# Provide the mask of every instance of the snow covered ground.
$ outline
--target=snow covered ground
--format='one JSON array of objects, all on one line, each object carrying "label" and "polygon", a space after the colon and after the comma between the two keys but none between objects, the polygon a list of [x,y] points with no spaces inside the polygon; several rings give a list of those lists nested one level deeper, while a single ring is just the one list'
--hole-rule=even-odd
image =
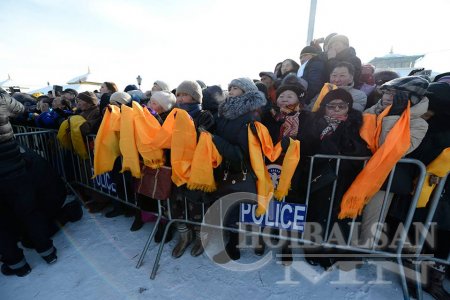
[{"label": "snow covered ground", "polygon": [[[156,244],[152,244],[141,268],[135,269],[141,251],[153,224],[148,223],[138,232],[128,231],[133,219],[122,216],[108,220],[101,213],[91,214],[85,211],[83,219],[76,223],[70,223],[53,238],[58,251],[58,262],[48,266],[34,251],[25,250],[26,257],[33,270],[25,278],[0,276],[0,300],[41,299],[233,299],[325,299],[329,298],[338,299],[402,299],[402,291],[397,274],[384,270],[382,280],[388,283],[377,281],[377,267],[367,264],[354,272],[340,272],[336,270],[325,272],[320,268],[307,265],[302,259],[288,268],[277,263],[276,254],[280,252],[275,248],[273,256],[264,266],[256,270],[244,272],[232,271],[216,264],[205,254],[196,258],[190,256],[190,248],[180,259],[173,259],[170,254],[176,240],[166,243],[156,279],[151,281],[149,277],[157,250]],[[240,263],[252,263],[258,259],[251,250],[244,250]],[[209,246],[213,254],[217,244],[213,242]],[[425,299],[432,299],[429,295],[425,295]]]}]

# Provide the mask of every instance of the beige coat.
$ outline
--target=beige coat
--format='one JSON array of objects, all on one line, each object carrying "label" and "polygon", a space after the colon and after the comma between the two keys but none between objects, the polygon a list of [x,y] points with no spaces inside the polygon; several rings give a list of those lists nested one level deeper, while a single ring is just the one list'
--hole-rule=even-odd
[{"label": "beige coat", "polygon": [[[410,146],[406,154],[408,154],[416,149],[422,141],[428,129],[428,123],[420,117],[427,112],[429,100],[424,96],[421,101],[415,105],[411,107],[410,112],[410,129],[411,141]],[[382,124],[382,129],[380,137],[380,144],[383,144],[387,136],[387,135],[400,117],[401,116],[396,115],[384,117]],[[383,111],[383,107],[381,103],[382,100],[379,100],[375,105],[371,107],[364,111],[364,113],[367,113],[379,115]]]},{"label": "beige coat", "polygon": [[24,112],[24,106],[19,102],[10,96],[7,92],[0,88],[0,143],[10,140],[13,136],[13,132],[12,127],[9,121],[9,118],[15,116]]}]

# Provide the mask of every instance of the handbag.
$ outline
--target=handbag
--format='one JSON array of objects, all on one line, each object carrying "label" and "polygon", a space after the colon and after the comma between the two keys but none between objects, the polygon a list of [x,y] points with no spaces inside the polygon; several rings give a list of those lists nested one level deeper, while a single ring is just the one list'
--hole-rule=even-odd
[{"label": "handbag", "polygon": [[245,162],[242,161],[241,166],[241,172],[236,172],[234,173],[230,172],[230,164],[228,163],[222,172],[219,178],[217,192],[216,190],[215,195],[216,199],[227,195],[233,193],[240,192],[257,193],[255,175],[245,167]]},{"label": "handbag", "polygon": [[317,168],[313,169],[313,172],[310,184],[310,192],[313,193],[328,186],[332,183],[337,179],[336,173],[335,172],[328,161]]},{"label": "handbag", "polygon": [[172,168],[165,166],[155,169],[145,166],[144,166],[142,170],[142,176],[137,185],[136,193],[141,194],[150,198],[160,200],[165,200],[169,198],[171,193],[172,187],[172,182],[171,178],[172,172]]}]

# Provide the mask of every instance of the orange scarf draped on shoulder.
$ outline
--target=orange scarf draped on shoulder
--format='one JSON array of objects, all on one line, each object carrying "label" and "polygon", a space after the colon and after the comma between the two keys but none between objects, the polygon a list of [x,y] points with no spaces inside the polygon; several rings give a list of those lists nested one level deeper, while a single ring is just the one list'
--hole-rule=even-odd
[{"label": "orange scarf draped on shoulder", "polygon": [[354,218],[362,213],[364,207],[379,190],[394,166],[405,154],[410,146],[410,103],[409,101],[407,107],[388,134],[383,144],[379,146],[379,139],[382,129],[383,118],[387,115],[392,106],[387,107],[380,115],[368,114],[363,114],[363,124],[360,130],[360,135],[367,143],[373,155],[364,168],[358,175],[350,187],[344,195],[341,204],[341,210],[339,214],[339,219],[350,218]]},{"label": "orange scarf draped on shoulder", "polygon": [[129,170],[134,178],[141,178],[141,171],[139,161],[139,156],[137,148],[135,136],[134,115],[135,115],[133,109],[123,104],[121,108],[120,137],[119,144],[123,159],[122,162],[122,168],[121,172]]},{"label": "orange scarf draped on shoulder", "polygon": [[430,184],[430,177],[433,175],[441,178],[446,176],[449,171],[450,173],[450,146],[442,151],[440,155],[427,166],[427,175],[421,191],[417,205],[418,208],[426,207],[431,195],[435,188],[437,184]]},{"label": "orange scarf draped on shoulder", "polygon": [[192,190],[200,190],[206,192],[214,192],[217,188],[214,177],[213,168],[217,168],[222,162],[222,158],[214,144],[210,133],[202,132],[200,135],[199,141],[196,147],[191,167],[191,174],[187,184],[187,187]]},{"label": "orange scarf draped on shoulder", "polygon": [[116,106],[112,105],[107,108],[95,140],[94,147],[94,177],[110,171],[113,169],[114,163],[117,158],[120,154],[119,141],[120,119],[120,109]]},{"label": "orange scarf draped on shoulder", "polygon": [[312,109],[312,112],[316,112],[320,107],[320,105],[323,99],[327,93],[338,88],[336,85],[329,83],[325,83],[321,90],[315,103]]},{"label": "orange scarf draped on shoulder", "polygon": [[146,107],[142,107],[141,105],[134,101],[133,102],[134,119],[135,133],[136,143],[138,151],[142,157],[145,165],[153,169],[158,168],[164,164],[164,154],[162,149],[156,149],[152,144],[154,141],[156,136],[160,130],[161,126],[155,117],[150,113]]},{"label": "orange scarf draped on shoulder", "polygon": [[283,160],[280,180],[275,193],[270,175],[264,163],[263,153],[271,162],[276,160],[280,155],[282,151],[281,142],[280,142],[274,146],[267,128],[259,122],[254,122],[258,136],[254,135],[249,126],[248,127],[248,137],[250,157],[251,166],[257,178],[258,208],[257,206],[256,215],[259,216],[265,213],[269,202],[273,196],[280,201],[285,196],[286,196],[289,190],[292,177],[294,173],[300,158],[300,142],[297,140],[290,139],[290,144]]}]

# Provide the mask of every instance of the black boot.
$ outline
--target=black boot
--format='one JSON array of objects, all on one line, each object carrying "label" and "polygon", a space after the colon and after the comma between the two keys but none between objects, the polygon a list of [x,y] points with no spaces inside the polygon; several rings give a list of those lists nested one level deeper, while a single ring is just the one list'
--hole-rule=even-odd
[{"label": "black boot", "polygon": [[139,210],[138,209],[136,215],[135,213],[135,218],[130,229],[130,231],[136,231],[142,228],[144,223],[143,222],[141,216],[141,214]]},{"label": "black boot", "polygon": [[291,243],[287,242],[283,245],[282,249],[281,254],[282,252],[282,257],[281,261],[284,266],[290,266],[292,263],[293,259],[292,254],[292,249],[289,247]]},{"label": "black boot", "polygon": [[[165,229],[167,225],[168,224],[160,220],[160,224],[159,222],[158,227],[154,237],[154,241],[159,244],[162,240]],[[166,236],[164,243],[166,243],[172,240],[173,236],[173,228],[170,228]]]},{"label": "black boot", "polygon": [[213,257],[214,261],[219,264],[223,264],[227,263],[231,260],[236,260],[240,259],[240,251],[238,247],[239,241],[239,233],[235,232],[230,232],[229,240],[224,250],[219,253]]},{"label": "black boot", "polygon": [[62,226],[63,226],[68,222],[74,222],[78,221],[82,218],[83,214],[83,212],[80,201],[75,200],[70,202],[63,206],[59,215],[58,215],[56,219],[58,223]]},{"label": "black boot", "polygon": [[427,284],[423,286],[423,290],[428,293],[436,299],[441,300],[450,300],[450,294],[444,289],[443,284],[445,277],[445,272],[446,266],[441,264],[437,264],[433,266],[428,266],[428,274],[427,272],[428,277]]},{"label": "black boot", "polygon": [[122,215],[124,215],[125,211],[119,206],[115,207],[110,211],[105,214],[106,219],[107,218],[111,218],[116,217]]},{"label": "black boot", "polygon": [[3,263],[1,267],[1,273],[7,276],[15,275],[19,277],[23,277],[27,275],[31,272],[31,269],[28,263],[27,263],[19,268],[13,269],[8,266],[4,263]]},{"label": "black boot", "polygon": [[206,247],[208,241],[207,236],[208,235],[204,232],[202,233],[200,227],[196,227],[195,229],[194,227],[195,236],[195,240],[191,250],[191,255],[195,257],[199,256],[200,255],[204,252],[204,247]]},{"label": "black boot", "polygon": [[52,247],[52,250],[50,254],[45,255],[41,255],[41,256],[47,263],[48,264],[52,264],[56,262],[57,260],[57,251],[55,247]]}]

